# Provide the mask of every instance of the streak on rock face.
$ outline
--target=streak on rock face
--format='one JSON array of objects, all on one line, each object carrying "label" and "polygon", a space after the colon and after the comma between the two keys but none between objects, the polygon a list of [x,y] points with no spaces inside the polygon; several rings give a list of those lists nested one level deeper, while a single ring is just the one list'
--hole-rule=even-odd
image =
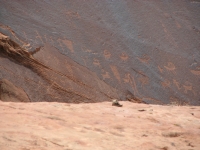
[{"label": "streak on rock face", "polygon": [[110,67],[116,79],[120,82],[121,82],[121,78],[119,73],[117,67],[113,65],[110,66]]},{"label": "streak on rock face", "polygon": [[1,79],[3,80],[0,80],[0,100],[2,101],[21,102],[30,102],[30,101],[27,95],[22,88],[17,87],[12,83],[9,81],[5,79]]}]

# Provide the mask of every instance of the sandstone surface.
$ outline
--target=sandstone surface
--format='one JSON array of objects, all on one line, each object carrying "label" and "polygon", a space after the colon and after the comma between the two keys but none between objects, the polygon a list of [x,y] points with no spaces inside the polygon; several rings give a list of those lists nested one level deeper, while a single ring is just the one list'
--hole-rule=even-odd
[{"label": "sandstone surface", "polygon": [[128,102],[120,102],[124,107],[117,107],[111,106],[111,102],[80,104],[73,104],[50,102],[24,103],[4,102],[0,101],[0,149],[3,150],[200,150],[200,108],[196,106],[167,106],[153,105],[139,104]]}]

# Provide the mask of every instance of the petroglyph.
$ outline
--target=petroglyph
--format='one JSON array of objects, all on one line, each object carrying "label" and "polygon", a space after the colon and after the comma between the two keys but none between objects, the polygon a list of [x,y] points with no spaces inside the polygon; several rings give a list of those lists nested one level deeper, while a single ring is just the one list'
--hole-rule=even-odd
[{"label": "petroglyph", "polygon": [[126,61],[127,61],[129,57],[128,56],[127,54],[123,52],[120,56],[121,60]]},{"label": "petroglyph", "polygon": [[124,75],[126,76],[123,78],[124,83],[129,83],[130,81],[130,74],[128,73]]},{"label": "petroglyph", "polygon": [[164,88],[169,87],[170,87],[171,84],[169,80],[165,79],[165,80],[161,82],[161,84]]},{"label": "petroglyph", "polygon": [[134,91],[134,95],[138,95],[136,94],[140,95],[139,94],[136,84],[134,77],[135,76],[130,76],[130,79],[131,85]]},{"label": "petroglyph", "polygon": [[110,79],[110,75],[109,72],[106,71],[102,69],[103,74],[101,74],[103,78],[103,80],[108,79]]},{"label": "petroglyph", "polygon": [[107,60],[108,59],[111,57],[111,53],[107,50],[104,50],[104,56]]},{"label": "petroglyph", "polygon": [[190,70],[192,74],[196,75],[200,75],[200,70]]},{"label": "petroglyph", "polygon": [[72,52],[70,53],[74,53],[73,42],[69,40],[65,39],[64,40],[60,39],[57,40],[60,41]]},{"label": "petroglyph", "polygon": [[179,91],[181,88],[180,83],[178,82],[174,79],[173,78],[173,82]]},{"label": "petroglyph", "polygon": [[150,58],[148,55],[143,55],[141,58],[137,57],[137,58],[140,62],[148,64],[147,63],[149,62]]},{"label": "petroglyph", "polygon": [[110,65],[110,67],[114,75],[119,82],[121,82],[121,80],[120,75],[116,66]]},{"label": "petroglyph", "polygon": [[93,64],[96,66],[101,67],[100,61],[98,59],[94,58],[93,60]]},{"label": "petroglyph", "polygon": [[173,81],[173,83],[177,88],[179,90],[183,89],[185,94],[188,94],[188,91],[191,91],[195,96],[196,94],[196,93],[194,89],[193,88],[192,83],[191,83],[187,81],[185,82],[186,83],[181,85],[178,81],[177,82],[174,78]]},{"label": "petroglyph", "polygon": [[186,94],[188,93],[188,91],[192,91],[192,86],[183,85],[185,95]]},{"label": "petroglyph", "polygon": [[124,83],[129,83],[133,89],[134,93],[134,95],[139,94],[138,90],[137,89],[136,83],[134,78],[133,75],[132,77],[130,73],[126,73],[123,79]]},{"label": "petroglyph", "polygon": [[177,68],[175,66],[172,62],[168,62],[168,65],[166,66],[164,66],[167,70],[172,71],[173,71]]},{"label": "petroglyph", "polygon": [[186,81],[185,84],[186,85],[183,85],[185,95],[186,93],[187,95],[188,91],[193,91],[193,93],[194,93],[192,84],[190,82]]},{"label": "petroglyph", "polygon": [[163,70],[159,65],[158,68],[161,74],[162,72],[163,74]]},{"label": "petroglyph", "polygon": [[36,38],[41,39],[39,40],[43,43],[41,44],[44,44],[44,42],[42,38],[36,29],[35,31],[37,35]]}]

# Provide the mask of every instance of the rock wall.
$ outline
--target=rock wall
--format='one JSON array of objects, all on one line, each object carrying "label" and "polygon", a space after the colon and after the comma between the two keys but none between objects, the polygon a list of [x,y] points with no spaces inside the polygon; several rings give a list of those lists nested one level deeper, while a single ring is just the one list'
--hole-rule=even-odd
[{"label": "rock wall", "polygon": [[[87,80],[97,80],[89,77],[85,77],[79,72],[78,74],[76,68],[73,73],[68,65],[64,65],[64,59],[69,59],[92,72],[97,75],[100,81],[120,92],[117,97],[123,100],[130,98],[137,98],[147,103],[153,103],[166,104],[175,102],[181,104],[200,105],[200,99],[199,97],[200,93],[200,25],[200,4],[198,0],[185,0],[181,1],[173,0],[166,1],[164,0],[158,1],[154,0],[150,1],[128,0],[94,0],[80,1],[76,0],[70,1],[61,0],[57,1],[11,1],[1,0],[0,5],[0,31],[8,36],[22,47],[33,53],[41,47],[48,53],[49,49],[57,49],[63,56],[61,61],[49,54],[37,57],[58,71],[66,70],[67,76],[72,77],[74,73],[86,83],[94,87],[98,84]],[[1,68],[0,75],[1,78],[5,78],[6,71]],[[40,88],[37,83],[38,79],[34,79],[34,89]],[[35,76],[35,74],[28,72],[26,76]],[[31,99],[37,99],[37,95],[33,94]],[[1,67],[8,68],[1,63]],[[40,51],[35,56],[44,52]],[[17,83],[24,84],[24,88],[26,83]],[[44,60],[52,60],[47,62]],[[17,72],[13,74],[16,76]]]}]

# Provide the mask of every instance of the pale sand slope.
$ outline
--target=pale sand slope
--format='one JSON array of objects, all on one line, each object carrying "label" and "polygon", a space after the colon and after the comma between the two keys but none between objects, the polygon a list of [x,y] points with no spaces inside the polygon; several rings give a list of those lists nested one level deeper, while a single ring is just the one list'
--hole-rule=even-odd
[{"label": "pale sand slope", "polygon": [[0,150],[200,150],[200,107],[190,106],[164,106],[154,105],[136,104],[128,102],[122,102],[123,108],[111,106],[110,102],[87,104],[46,103],[48,102],[32,103],[24,103],[2,102],[0,101]]}]

